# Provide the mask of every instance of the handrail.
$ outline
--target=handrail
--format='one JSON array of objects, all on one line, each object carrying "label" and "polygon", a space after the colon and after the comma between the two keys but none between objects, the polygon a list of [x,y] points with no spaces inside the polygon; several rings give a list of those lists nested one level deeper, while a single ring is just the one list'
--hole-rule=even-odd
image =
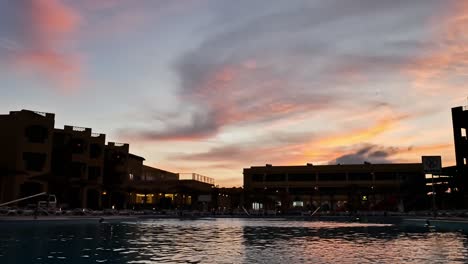
[{"label": "handrail", "polygon": [[242,208],[247,215],[250,216],[249,212],[248,212],[244,206],[242,206]]},{"label": "handrail", "polygon": [[18,199],[8,202],[1,204],[0,203],[0,207],[3,206],[14,203],[25,200],[33,198],[44,195],[48,194],[46,193],[48,192],[44,192],[30,196]]},{"label": "handrail", "polygon": [[316,214],[320,208],[320,206],[310,215],[312,216]]}]

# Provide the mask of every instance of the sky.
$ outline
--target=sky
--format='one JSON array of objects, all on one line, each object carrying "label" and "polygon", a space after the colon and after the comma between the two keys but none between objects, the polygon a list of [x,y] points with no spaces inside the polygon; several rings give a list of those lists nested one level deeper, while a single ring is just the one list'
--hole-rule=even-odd
[{"label": "sky", "polygon": [[107,141],[130,142],[130,152],[146,158],[145,164],[176,172],[194,172],[215,178],[216,184],[227,187],[242,186],[242,170],[251,166],[353,163],[421,162],[421,155],[442,155],[443,166],[455,164],[450,108],[468,104],[468,0],[326,0],[137,0],[0,0],[0,113],[24,109],[56,113],[56,127],[71,125],[93,128],[94,132],[106,133]]}]

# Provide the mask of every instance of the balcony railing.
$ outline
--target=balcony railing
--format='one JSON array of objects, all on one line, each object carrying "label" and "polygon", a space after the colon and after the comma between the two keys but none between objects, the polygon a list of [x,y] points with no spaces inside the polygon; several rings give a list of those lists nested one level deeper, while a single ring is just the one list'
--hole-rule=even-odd
[{"label": "balcony railing", "polygon": [[45,117],[47,116],[47,113],[43,112],[35,111],[33,111],[34,113],[42,116]]},{"label": "balcony railing", "polygon": [[214,185],[215,184],[215,180],[212,178],[202,175],[195,173],[179,173],[179,179],[182,180],[186,180],[188,179],[210,184]]},{"label": "balcony railing", "polygon": [[73,126],[72,129],[74,131],[82,132],[86,131],[86,128],[85,127],[81,127]]}]

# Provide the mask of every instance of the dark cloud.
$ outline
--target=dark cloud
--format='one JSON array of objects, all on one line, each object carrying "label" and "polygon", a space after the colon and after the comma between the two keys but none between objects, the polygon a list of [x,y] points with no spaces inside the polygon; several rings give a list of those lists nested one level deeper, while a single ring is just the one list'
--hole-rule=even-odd
[{"label": "dark cloud", "polygon": [[361,164],[365,162],[378,163],[391,163],[392,161],[390,160],[391,156],[397,154],[399,151],[399,149],[394,147],[386,147],[375,145],[367,144],[360,147],[352,153],[340,156],[334,160],[329,162],[329,164]]},{"label": "dark cloud", "polygon": [[[138,139],[151,141],[154,140],[178,140],[182,141],[187,140],[194,140],[207,138],[215,135],[218,131],[220,127],[217,123],[215,115],[217,113],[207,114],[208,113],[198,114],[194,113],[190,115],[190,120],[188,124],[174,124],[172,120],[167,120],[166,126],[164,130],[160,131],[152,129],[140,129],[137,133],[132,129],[121,129],[120,134],[124,136],[137,136]],[[161,119],[160,115],[157,119]]]}]

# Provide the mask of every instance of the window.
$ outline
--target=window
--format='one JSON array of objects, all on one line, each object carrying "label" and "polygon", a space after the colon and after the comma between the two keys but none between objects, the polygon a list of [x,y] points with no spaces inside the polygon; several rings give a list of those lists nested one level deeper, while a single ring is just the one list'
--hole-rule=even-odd
[{"label": "window", "polygon": [[379,172],[375,173],[375,180],[378,181],[393,181],[397,180],[395,173],[389,172]]},{"label": "window", "polygon": [[461,128],[461,136],[466,138],[467,136],[467,130],[465,128]]},{"label": "window", "polygon": [[91,180],[97,180],[101,175],[101,168],[99,167],[94,166],[90,166],[88,169],[88,179]]},{"label": "window", "polygon": [[285,178],[285,174],[272,174],[270,175],[266,175],[265,180],[267,182],[278,182],[285,181],[286,177]]},{"label": "window", "polygon": [[315,174],[291,174],[288,176],[288,180],[291,181],[315,181]]},{"label": "window", "polygon": [[44,143],[45,141],[48,137],[48,129],[42,126],[37,125],[33,125],[28,127],[25,129],[25,135],[29,142],[32,143]]},{"label": "window", "polygon": [[134,176],[131,172],[129,175],[129,179],[132,180],[134,180]]},{"label": "window", "polygon": [[31,171],[42,171],[45,165],[46,159],[46,154],[42,153],[38,153],[26,152],[24,153],[23,154],[24,166],[26,170]]},{"label": "window", "polygon": [[252,203],[252,209],[254,210],[258,210],[263,209],[263,204],[261,203],[256,202]]},{"label": "window", "polygon": [[348,173],[349,181],[372,181],[372,174],[370,173]]},{"label": "window", "polygon": [[322,173],[320,174],[319,175],[319,180],[322,181],[346,181],[346,174],[342,173]]},{"label": "window", "polygon": [[81,178],[82,176],[86,171],[86,164],[79,162],[73,162],[71,165],[71,176],[75,178]]},{"label": "window", "polygon": [[117,152],[113,153],[111,157],[112,161],[113,161],[117,164],[124,164],[126,160],[126,153],[122,152]]},{"label": "window", "polygon": [[86,148],[86,143],[83,139],[77,138],[73,138],[71,141],[71,149],[73,154],[80,154],[84,153],[84,152]]},{"label": "window", "polygon": [[95,159],[99,158],[102,154],[102,150],[101,146],[98,145],[100,144],[91,144],[90,147],[90,158]]},{"label": "window", "polygon": [[252,176],[252,181],[255,182],[263,182],[263,175],[261,174],[255,174],[253,175]]},{"label": "window", "polygon": [[303,201],[293,201],[293,207],[303,207]]}]

